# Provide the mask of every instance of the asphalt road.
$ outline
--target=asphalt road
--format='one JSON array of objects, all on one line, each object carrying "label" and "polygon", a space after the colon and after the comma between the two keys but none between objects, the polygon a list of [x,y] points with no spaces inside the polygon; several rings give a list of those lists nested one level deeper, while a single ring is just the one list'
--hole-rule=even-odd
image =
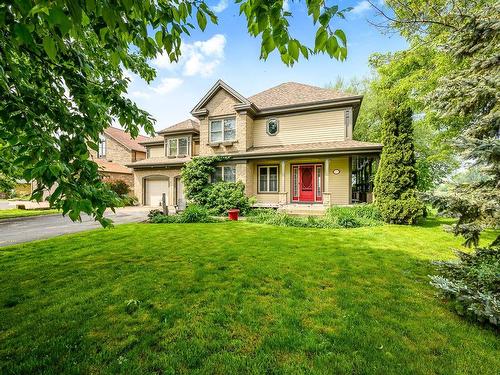
[{"label": "asphalt road", "polygon": [[[73,222],[67,217],[58,214],[56,215],[51,215],[32,217],[8,219],[4,219],[0,220],[0,247],[36,240],[49,238],[65,234],[79,232],[92,229],[99,228],[101,225],[88,216],[82,214],[82,222]],[[105,215],[110,218],[117,224],[140,222],[145,220],[148,212],[152,208],[142,207],[124,207],[116,210],[115,214],[110,212]]]}]

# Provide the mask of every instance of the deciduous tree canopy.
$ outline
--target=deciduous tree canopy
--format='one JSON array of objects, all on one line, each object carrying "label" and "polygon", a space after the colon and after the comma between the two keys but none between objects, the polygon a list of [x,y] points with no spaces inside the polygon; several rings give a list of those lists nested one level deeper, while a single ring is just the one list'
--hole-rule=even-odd
[{"label": "deciduous tree canopy", "polygon": [[[58,187],[50,198],[52,206],[60,208],[74,220],[79,219],[81,211],[90,214],[105,225],[110,223],[103,217],[105,207],[115,207],[117,197],[100,181],[96,164],[89,160],[88,147],[95,148],[100,133],[114,121],[136,137],[141,129],[153,134],[153,120],[150,115],[124,96],[129,82],[123,73],[124,68],[130,70],[149,82],[155,78],[155,71],[148,66],[148,60],[163,52],[174,62],[180,57],[182,37],[196,27],[204,30],[208,22],[217,23],[217,18],[204,1],[196,0],[153,1],[149,0],[53,0],[49,1],[15,0],[0,3],[0,178],[14,177],[22,173],[26,180],[36,180],[40,189],[48,188],[57,183]],[[292,36],[289,30],[291,13],[283,10],[283,0],[237,0],[242,14],[247,20],[248,33],[262,40],[261,59],[276,51],[286,65],[292,65],[301,55],[306,58],[311,54],[326,53],[333,58],[344,59],[347,53],[344,31],[330,27],[332,19],[343,16],[343,10],[319,0],[306,1],[305,6],[317,29],[314,46],[306,46]],[[34,193],[35,198],[41,198],[41,190]]]}]

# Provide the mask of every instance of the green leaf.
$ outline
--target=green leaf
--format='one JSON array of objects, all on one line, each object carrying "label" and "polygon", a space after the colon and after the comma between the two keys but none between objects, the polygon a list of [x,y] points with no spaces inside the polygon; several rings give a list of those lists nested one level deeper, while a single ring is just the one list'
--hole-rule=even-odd
[{"label": "green leaf", "polygon": [[76,24],[81,24],[82,18],[82,10],[80,6],[76,0],[69,0],[67,2],[71,17]]},{"label": "green leaf", "polygon": [[309,51],[307,47],[301,45],[300,48],[302,54],[307,60],[309,56]]},{"label": "green leaf", "polygon": [[343,43],[344,46],[346,46],[347,41],[346,36],[343,30],[339,29],[337,29],[334,33]]},{"label": "green leaf", "polygon": [[96,7],[95,0],[86,0],[86,8],[89,12],[93,12],[94,11]]},{"label": "green leaf", "polygon": [[47,36],[43,38],[43,47],[45,51],[51,60],[55,61],[57,52],[56,47],[56,45],[52,38],[48,36]]},{"label": "green leaf", "polygon": [[316,34],[315,43],[315,50],[318,51],[323,51],[324,48],[328,38],[328,34],[325,28],[324,27],[320,27],[317,32]]},{"label": "green leaf", "polygon": [[288,52],[292,59],[296,61],[298,60],[299,54],[300,44],[297,40],[293,39],[289,41],[288,46]]},{"label": "green leaf", "polygon": [[50,24],[57,26],[61,32],[62,36],[66,35],[72,26],[71,21],[69,18],[60,7],[55,7],[50,9],[50,12],[48,18]]},{"label": "green leaf", "polygon": [[334,57],[338,51],[339,46],[336,37],[332,35],[332,36],[328,38],[328,40],[326,44],[326,50],[328,54],[330,57]]},{"label": "green leaf", "polygon": [[271,36],[269,32],[265,32],[263,38],[262,46],[267,53],[268,54],[273,51],[276,47],[273,37]]},{"label": "green leaf", "polygon": [[163,44],[163,33],[160,29],[160,31],[157,31],[155,35],[155,39],[159,47],[160,45],[160,48]]},{"label": "green leaf", "polygon": [[19,40],[25,44],[33,44],[33,40],[30,32],[27,27],[23,24],[15,24],[14,29],[14,33]]}]

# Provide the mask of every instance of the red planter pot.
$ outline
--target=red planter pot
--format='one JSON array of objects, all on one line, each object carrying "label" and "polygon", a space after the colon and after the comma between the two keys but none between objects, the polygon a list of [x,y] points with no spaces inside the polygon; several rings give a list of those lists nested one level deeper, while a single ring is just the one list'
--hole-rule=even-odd
[{"label": "red planter pot", "polygon": [[228,216],[229,220],[237,221],[238,219],[240,210],[238,209],[232,209],[228,210]]}]

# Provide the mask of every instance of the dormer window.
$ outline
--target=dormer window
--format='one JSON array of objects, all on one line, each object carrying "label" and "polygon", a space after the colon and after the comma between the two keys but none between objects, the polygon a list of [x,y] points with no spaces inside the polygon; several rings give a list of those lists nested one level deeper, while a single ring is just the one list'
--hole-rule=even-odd
[{"label": "dormer window", "polygon": [[189,138],[187,137],[181,137],[179,138],[174,138],[168,139],[167,144],[167,156],[170,157],[181,157],[188,156],[189,154]]},{"label": "dormer window", "polygon": [[236,140],[236,120],[234,116],[229,118],[219,119],[210,121],[210,143],[230,142]]},{"label": "dormer window", "polygon": [[99,137],[98,152],[98,158],[104,158],[106,155],[106,139],[104,135],[100,135]]}]

